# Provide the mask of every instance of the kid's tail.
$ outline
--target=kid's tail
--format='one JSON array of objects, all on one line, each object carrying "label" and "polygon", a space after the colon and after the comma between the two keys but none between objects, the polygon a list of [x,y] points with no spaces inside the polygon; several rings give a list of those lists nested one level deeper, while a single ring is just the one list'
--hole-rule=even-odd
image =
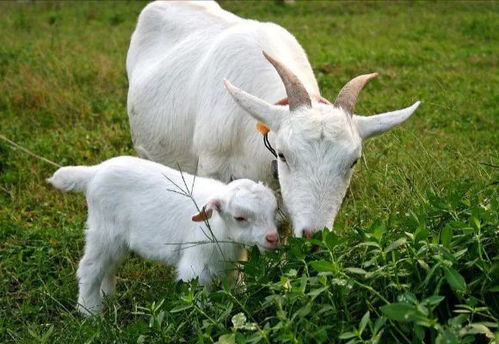
[{"label": "kid's tail", "polygon": [[48,178],[47,182],[51,183],[54,187],[64,192],[76,190],[86,192],[87,187],[88,183],[93,177],[97,171],[97,166],[70,166],[66,167],[63,167],[57,170],[52,177]]}]

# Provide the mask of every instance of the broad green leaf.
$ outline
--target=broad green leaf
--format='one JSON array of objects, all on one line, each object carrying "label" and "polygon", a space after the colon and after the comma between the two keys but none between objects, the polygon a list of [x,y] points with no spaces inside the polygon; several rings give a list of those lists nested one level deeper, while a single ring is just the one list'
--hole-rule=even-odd
[{"label": "broad green leaf", "polygon": [[347,339],[352,338],[357,336],[354,333],[350,332],[345,332],[341,334],[340,333],[339,339]]},{"label": "broad green leaf", "polygon": [[499,285],[497,285],[495,286],[490,288],[489,291],[490,292],[499,292]]},{"label": "broad green leaf", "polygon": [[427,271],[431,270],[430,269],[430,268],[427,263],[423,260],[422,259],[418,259],[418,262],[421,267]]},{"label": "broad green leaf", "polygon": [[314,261],[310,262],[310,265],[318,272],[337,272],[337,268],[335,264],[331,262],[323,260],[317,260],[319,261]]},{"label": "broad green leaf", "polygon": [[479,334],[477,333],[483,334],[488,338],[492,340],[494,339],[494,335],[492,331],[489,328],[482,324],[478,323],[473,323],[468,326],[467,333],[474,334]]},{"label": "broad green leaf", "polygon": [[386,321],[386,317],[384,317],[382,316],[376,320],[374,324],[373,333],[378,333],[383,326],[385,325]]},{"label": "broad green leaf", "polygon": [[298,288],[294,288],[296,289],[294,290],[299,289],[297,290],[301,293],[304,293],[306,289],[308,282],[308,278],[305,276],[303,276],[298,279],[299,283]]},{"label": "broad green leaf", "polygon": [[386,228],[384,224],[382,223],[377,223],[377,224],[372,232],[372,236],[379,242],[381,241],[382,237],[386,230]]},{"label": "broad green leaf", "polygon": [[457,259],[463,256],[468,250],[468,248],[464,248],[464,249],[458,251],[454,253],[454,257]]},{"label": "broad green leaf", "polygon": [[419,342],[423,343],[423,340],[425,335],[425,331],[423,327],[421,326],[415,325],[414,330],[414,331]]},{"label": "broad green leaf", "polygon": [[480,230],[481,226],[480,220],[473,216],[474,217],[471,217],[472,224],[474,225],[477,230]]},{"label": "broad green leaf", "polygon": [[463,292],[466,290],[466,284],[465,280],[461,274],[456,270],[450,267],[443,267],[446,279],[449,285],[454,291]]},{"label": "broad green leaf", "polygon": [[368,272],[363,269],[354,267],[348,267],[346,268],[345,269],[345,270],[355,274],[365,275]]},{"label": "broad green leaf", "polygon": [[298,273],[296,269],[290,269],[285,275],[289,277],[293,278],[297,277]]},{"label": "broad green leaf", "polygon": [[413,293],[409,292],[407,292],[403,294],[398,296],[397,299],[399,302],[413,304],[417,304],[418,302],[417,298],[416,297]]},{"label": "broad green leaf", "polygon": [[357,245],[358,247],[369,246],[378,248],[382,248],[381,247],[378,243],[371,241],[366,241],[368,242],[363,242]]},{"label": "broad green leaf", "polygon": [[387,253],[392,251],[398,248],[406,243],[407,239],[404,237],[393,242],[387,247],[385,248],[384,252]]},{"label": "broad green leaf", "polygon": [[433,295],[423,300],[422,303],[425,304],[432,306],[436,306],[437,305],[445,299],[445,297],[443,296]]},{"label": "broad green leaf", "polygon": [[313,298],[317,297],[319,295],[325,291],[326,291],[330,288],[329,286],[325,286],[320,288],[311,290],[307,295],[311,296]]},{"label": "broad green leaf", "polygon": [[426,226],[420,226],[416,232],[414,237],[414,241],[417,243],[422,240],[424,240],[428,238],[429,232]]},{"label": "broad green leaf", "polygon": [[311,312],[312,308],[312,303],[307,303],[307,304],[299,309],[295,314],[298,318],[302,318],[302,319],[306,317]]},{"label": "broad green leaf", "polygon": [[237,334],[233,333],[231,334],[227,334],[220,336],[218,342],[217,340],[216,344],[236,344],[236,339],[235,341],[236,335]]},{"label": "broad green leaf", "polygon": [[381,307],[382,312],[386,315],[389,319],[399,321],[410,321],[412,314],[417,311],[414,306],[406,303],[393,303]]},{"label": "broad green leaf", "polygon": [[482,321],[484,322],[480,322],[476,324],[481,324],[487,327],[496,328],[499,326],[499,324],[494,322],[492,322]]},{"label": "broad green leaf", "polygon": [[439,333],[435,341],[435,344],[457,344],[459,343],[459,339],[458,334],[450,328],[445,329]]},{"label": "broad green leaf", "polygon": [[467,321],[468,317],[467,315],[461,314],[449,320],[449,325],[453,326],[454,327],[461,327],[463,323],[464,323]]},{"label": "broad green leaf", "polygon": [[192,305],[187,305],[183,306],[178,306],[170,310],[170,313],[175,313],[179,312],[192,308]]},{"label": "broad green leaf", "polygon": [[445,226],[441,233],[440,237],[442,245],[447,248],[449,248],[451,243],[452,235],[452,227],[450,226]]},{"label": "broad green leaf", "polygon": [[360,322],[359,329],[359,333],[362,334],[366,326],[369,321],[370,317],[370,313],[371,312],[367,311],[362,318]]},{"label": "broad green leaf", "polygon": [[329,249],[333,249],[339,242],[339,238],[337,234],[332,231],[328,231],[330,230],[324,232],[326,245],[327,245]]},{"label": "broad green leaf", "polygon": [[414,322],[419,325],[427,327],[433,327],[433,321],[426,316],[422,312],[418,311],[417,307],[406,303],[401,302],[399,303],[394,303],[381,307],[381,309],[385,315],[392,320],[408,322]]}]

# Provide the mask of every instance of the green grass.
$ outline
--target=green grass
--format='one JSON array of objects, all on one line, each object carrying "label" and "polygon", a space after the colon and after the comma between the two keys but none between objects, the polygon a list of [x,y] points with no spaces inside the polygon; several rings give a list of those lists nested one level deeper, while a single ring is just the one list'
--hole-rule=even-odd
[{"label": "green grass", "polygon": [[[233,288],[222,283],[210,293],[193,284],[172,282],[172,269],[133,257],[120,269],[117,295],[107,301],[104,316],[85,320],[74,311],[77,289],[75,271],[83,246],[83,227],[87,211],[82,195],[62,195],[43,182],[55,169],[0,141],[0,343],[125,343],[194,342],[213,343],[276,342],[309,343],[318,342],[443,343],[498,341],[499,244],[498,219],[498,107],[499,5],[493,2],[439,3],[355,3],[307,2],[286,6],[272,2],[223,2],[222,6],[240,15],[279,23],[294,33],[307,51],[324,96],[332,100],[345,81],[364,72],[380,72],[380,78],[370,83],[359,98],[358,112],[365,115],[404,107],[419,99],[424,102],[412,119],[397,129],[365,143],[363,161],[357,168],[348,197],[339,215],[333,233],[317,234],[313,241],[294,240],[274,254],[262,255],[252,250],[249,261],[242,265],[246,278],[246,286]],[[3,3],[0,7],[0,133],[58,164],[92,164],[120,154],[134,154],[126,114],[125,56],[138,13],[145,3],[127,2]]]}]

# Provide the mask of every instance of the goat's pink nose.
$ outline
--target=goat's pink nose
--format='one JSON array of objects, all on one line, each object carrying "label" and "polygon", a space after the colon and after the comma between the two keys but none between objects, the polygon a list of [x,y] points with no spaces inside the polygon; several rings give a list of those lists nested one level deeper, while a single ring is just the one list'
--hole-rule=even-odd
[{"label": "goat's pink nose", "polygon": [[267,234],[266,237],[265,236],[267,242],[273,245],[277,244],[279,240],[278,234],[276,233],[270,233],[272,234]]},{"label": "goat's pink nose", "polygon": [[304,238],[311,238],[313,235],[313,231],[309,229],[304,229],[302,232]]}]

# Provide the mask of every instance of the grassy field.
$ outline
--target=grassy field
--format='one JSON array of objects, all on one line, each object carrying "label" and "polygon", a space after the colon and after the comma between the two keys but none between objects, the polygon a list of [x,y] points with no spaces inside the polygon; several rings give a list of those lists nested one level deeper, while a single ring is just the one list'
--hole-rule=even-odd
[{"label": "grassy field", "polygon": [[[332,100],[345,81],[361,73],[378,72],[380,77],[368,85],[361,95],[357,111],[366,115],[404,107],[419,99],[424,102],[413,117],[399,128],[365,143],[363,160],[356,169],[351,189],[332,232],[317,235],[312,241],[294,240],[274,254],[262,255],[252,250],[249,261],[242,266],[246,276],[246,286],[233,288],[223,283],[211,293],[193,284],[172,282],[172,269],[133,257],[120,269],[117,294],[107,301],[104,316],[84,320],[74,311],[77,291],[75,272],[82,249],[86,209],[83,195],[59,194],[44,182],[56,168],[0,142],[0,343],[177,343],[336,342],[363,343],[471,343],[498,342],[499,294],[498,178],[499,6],[497,2],[356,3],[300,2],[287,6],[272,2],[223,2],[221,6],[242,16],[279,23],[295,34],[307,51],[324,96]],[[127,2],[101,2],[33,3],[1,2],[0,13],[0,133],[58,164],[93,164],[117,155],[134,154],[127,121],[125,56],[136,19],[145,3]]]}]

